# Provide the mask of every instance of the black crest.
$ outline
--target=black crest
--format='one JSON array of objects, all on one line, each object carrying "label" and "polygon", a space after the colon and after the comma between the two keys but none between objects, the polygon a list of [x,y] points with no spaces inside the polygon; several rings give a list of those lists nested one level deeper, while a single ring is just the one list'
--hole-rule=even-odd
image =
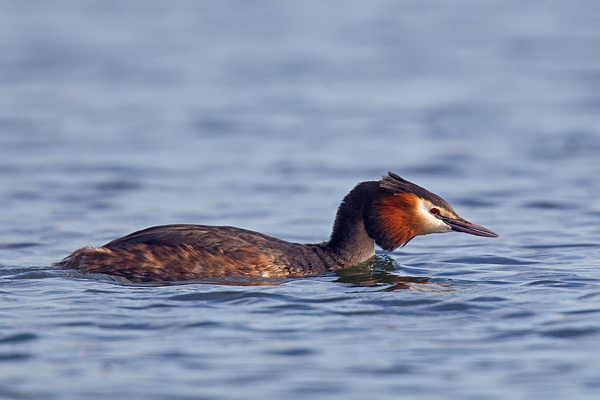
[{"label": "black crest", "polygon": [[387,176],[384,176],[382,180],[379,181],[379,186],[383,189],[390,191],[395,194],[404,193],[412,193],[423,199],[430,201],[434,205],[441,207],[449,211],[454,212],[451,206],[443,199],[439,196],[409,181],[390,171]]}]

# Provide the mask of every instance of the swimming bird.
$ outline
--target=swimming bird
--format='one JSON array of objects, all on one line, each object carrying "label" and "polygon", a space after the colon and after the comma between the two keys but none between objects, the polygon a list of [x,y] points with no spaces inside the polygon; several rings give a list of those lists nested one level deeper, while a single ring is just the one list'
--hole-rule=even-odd
[{"label": "swimming bird", "polygon": [[260,233],[235,227],[198,225],[168,225],[151,227],[114,240],[100,247],[84,246],[54,265],[91,274],[104,274],[118,276],[134,282],[181,281],[220,277],[236,277],[280,279],[315,275],[347,268],[368,260],[375,255],[375,244],[387,251],[392,251],[406,244],[418,235],[456,231],[484,237],[499,237],[495,232],[462,219],[446,201],[437,195],[390,172],[380,180],[359,183],[346,195],[338,208],[330,239],[322,243],[310,244],[292,243]]}]

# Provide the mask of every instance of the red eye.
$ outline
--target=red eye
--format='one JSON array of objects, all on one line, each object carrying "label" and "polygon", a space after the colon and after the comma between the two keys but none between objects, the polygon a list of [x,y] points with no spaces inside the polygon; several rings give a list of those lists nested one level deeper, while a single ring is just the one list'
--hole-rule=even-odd
[{"label": "red eye", "polygon": [[434,215],[438,215],[439,214],[439,210],[436,208],[432,208],[431,210],[430,208],[430,213]]}]

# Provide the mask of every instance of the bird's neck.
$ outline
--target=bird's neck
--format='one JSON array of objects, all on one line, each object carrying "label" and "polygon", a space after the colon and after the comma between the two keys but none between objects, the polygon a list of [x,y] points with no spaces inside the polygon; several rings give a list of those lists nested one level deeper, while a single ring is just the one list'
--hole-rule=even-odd
[{"label": "bird's neck", "polygon": [[378,182],[363,182],[356,186],[351,192],[346,195],[338,209],[330,240],[324,244],[325,249],[334,257],[340,268],[352,266],[367,260],[375,255],[374,239],[370,237],[365,228],[365,207],[368,207],[368,202],[373,198],[373,194],[379,190]]}]

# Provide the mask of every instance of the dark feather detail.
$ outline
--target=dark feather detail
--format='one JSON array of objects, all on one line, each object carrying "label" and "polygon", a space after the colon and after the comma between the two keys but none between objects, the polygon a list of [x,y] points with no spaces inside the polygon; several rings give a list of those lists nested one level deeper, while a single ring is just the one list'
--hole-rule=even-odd
[{"label": "dark feather detail", "polygon": [[421,198],[429,201],[433,204],[449,211],[454,212],[451,206],[441,197],[409,181],[390,171],[387,176],[384,176],[380,183],[380,187],[394,194],[405,193],[412,193]]}]

